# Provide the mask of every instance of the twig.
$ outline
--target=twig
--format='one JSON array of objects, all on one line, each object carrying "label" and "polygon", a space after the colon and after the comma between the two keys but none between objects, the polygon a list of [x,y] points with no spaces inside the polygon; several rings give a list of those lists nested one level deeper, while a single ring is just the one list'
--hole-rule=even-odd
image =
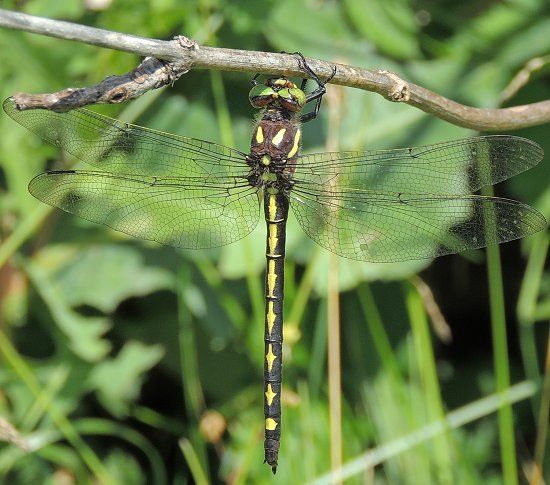
[{"label": "twig", "polygon": [[[11,11],[0,9],[0,27],[26,31],[90,44],[152,57],[177,64],[172,70],[175,74],[183,65],[185,70],[200,68],[283,75],[301,77],[305,76],[294,57],[284,54],[239,50],[201,46],[183,37],[178,37],[171,41],[156,40],[89,27],[67,22],[48,19]],[[383,70],[371,70],[307,58],[308,63],[321,78],[329,77],[334,65],[338,69],[331,83],[362,89],[380,94],[390,101],[403,102],[457,125],[483,131],[495,131],[517,129],[550,122],[550,100],[503,109],[486,109],[470,107],[457,103],[429,90],[399,78],[396,74]]]},{"label": "twig", "polygon": [[542,57],[537,57],[529,60],[522,69],[518,72],[501,93],[501,100],[505,101],[513,97],[524,85],[528,83],[531,78],[533,73],[541,69],[550,63],[550,54]]},{"label": "twig", "polygon": [[120,103],[140,96],[151,89],[156,89],[169,84],[173,84],[181,75],[188,71],[184,65],[163,61],[155,58],[148,57],[140,65],[130,72],[120,76],[109,76],[98,84],[90,87],[80,88],[68,88],[54,93],[40,94],[17,93],[13,95],[16,106],[20,110],[41,108],[57,111],[64,111],[96,103]]}]

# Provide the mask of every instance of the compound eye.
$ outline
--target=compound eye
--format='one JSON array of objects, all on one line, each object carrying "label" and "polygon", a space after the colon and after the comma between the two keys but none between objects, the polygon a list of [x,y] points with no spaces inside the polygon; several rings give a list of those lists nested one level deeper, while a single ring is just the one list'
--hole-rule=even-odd
[{"label": "compound eye", "polygon": [[262,108],[266,106],[272,102],[275,91],[270,87],[262,84],[258,84],[251,89],[249,93],[249,100],[253,107],[258,108]]},{"label": "compound eye", "polygon": [[289,91],[292,96],[296,101],[300,109],[304,107],[306,103],[306,96],[305,94],[301,89],[297,88],[291,88]]},{"label": "compound eye", "polygon": [[284,78],[272,78],[270,79],[269,80],[269,85],[275,86],[282,87],[286,86],[288,84],[288,80]]},{"label": "compound eye", "polygon": [[306,97],[302,90],[296,88],[292,88],[288,89],[286,88],[280,90],[278,94],[280,98],[281,105],[286,109],[290,111],[300,111],[306,103]]}]

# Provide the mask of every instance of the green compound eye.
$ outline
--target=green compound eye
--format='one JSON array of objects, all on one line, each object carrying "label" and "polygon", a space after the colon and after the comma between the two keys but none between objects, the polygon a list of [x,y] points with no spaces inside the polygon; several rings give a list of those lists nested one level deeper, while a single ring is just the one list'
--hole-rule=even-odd
[{"label": "green compound eye", "polygon": [[271,84],[275,86],[285,86],[288,84],[288,80],[284,78],[280,78],[276,79],[272,78],[273,79],[270,79]]},{"label": "green compound eye", "polygon": [[301,90],[297,88],[284,88],[279,91],[278,94],[281,99],[279,100],[284,108],[290,111],[300,111],[306,103],[306,98],[305,93]]},{"label": "green compound eye", "polygon": [[297,88],[291,88],[289,91],[291,95],[295,98],[300,108],[303,108],[306,103],[306,96],[304,92],[301,89]]},{"label": "green compound eye", "polygon": [[288,88],[282,88],[284,89],[280,89],[278,92],[279,97],[286,100],[291,100],[293,99],[290,93]]},{"label": "green compound eye", "polygon": [[258,108],[262,108],[272,102],[272,96],[276,92],[270,87],[266,86],[262,84],[258,84],[251,89],[249,93],[249,99],[253,107]]}]

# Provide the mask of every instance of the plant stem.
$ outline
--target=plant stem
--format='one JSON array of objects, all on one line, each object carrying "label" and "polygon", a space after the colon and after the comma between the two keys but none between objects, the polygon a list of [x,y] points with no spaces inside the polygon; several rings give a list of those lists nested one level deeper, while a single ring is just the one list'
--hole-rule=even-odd
[{"label": "plant stem", "polygon": [[[496,382],[496,391],[503,393],[510,387],[510,378],[505,311],[500,255],[498,246],[487,247],[487,267],[488,273],[493,353]],[[518,481],[512,408],[509,402],[503,404],[498,411],[498,420],[500,449],[503,472],[503,480],[506,485],[517,485]]]},{"label": "plant stem", "polygon": [[341,422],[342,418],[341,399],[341,364],[339,298],[338,281],[338,260],[336,256],[331,254],[330,258],[328,280],[328,307],[327,311],[328,315],[328,363],[330,426],[331,448],[331,468],[335,470],[340,468],[342,464],[342,433]]}]

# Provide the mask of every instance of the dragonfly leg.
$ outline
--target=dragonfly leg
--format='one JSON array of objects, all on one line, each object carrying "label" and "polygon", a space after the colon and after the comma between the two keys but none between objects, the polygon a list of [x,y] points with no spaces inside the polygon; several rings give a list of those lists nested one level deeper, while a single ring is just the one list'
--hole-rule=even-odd
[{"label": "dragonfly leg", "polygon": [[[310,93],[306,97],[306,103],[313,101],[315,101],[315,108],[310,112],[301,116],[299,120],[303,123],[310,121],[316,118],[320,109],[322,98],[326,91],[325,85],[336,75],[336,67],[334,66],[332,70],[332,74],[324,81],[319,78],[309,66],[303,55],[299,52],[294,52],[293,55],[297,56],[300,69],[301,69],[307,73],[309,77],[315,81],[317,85],[317,89]],[[301,89],[304,90],[308,79],[305,78],[302,82]]]},{"label": "dragonfly leg", "polygon": [[257,79],[261,74],[262,73],[257,73],[251,80],[250,82],[252,86],[255,86],[259,84],[259,81],[258,83]]}]

